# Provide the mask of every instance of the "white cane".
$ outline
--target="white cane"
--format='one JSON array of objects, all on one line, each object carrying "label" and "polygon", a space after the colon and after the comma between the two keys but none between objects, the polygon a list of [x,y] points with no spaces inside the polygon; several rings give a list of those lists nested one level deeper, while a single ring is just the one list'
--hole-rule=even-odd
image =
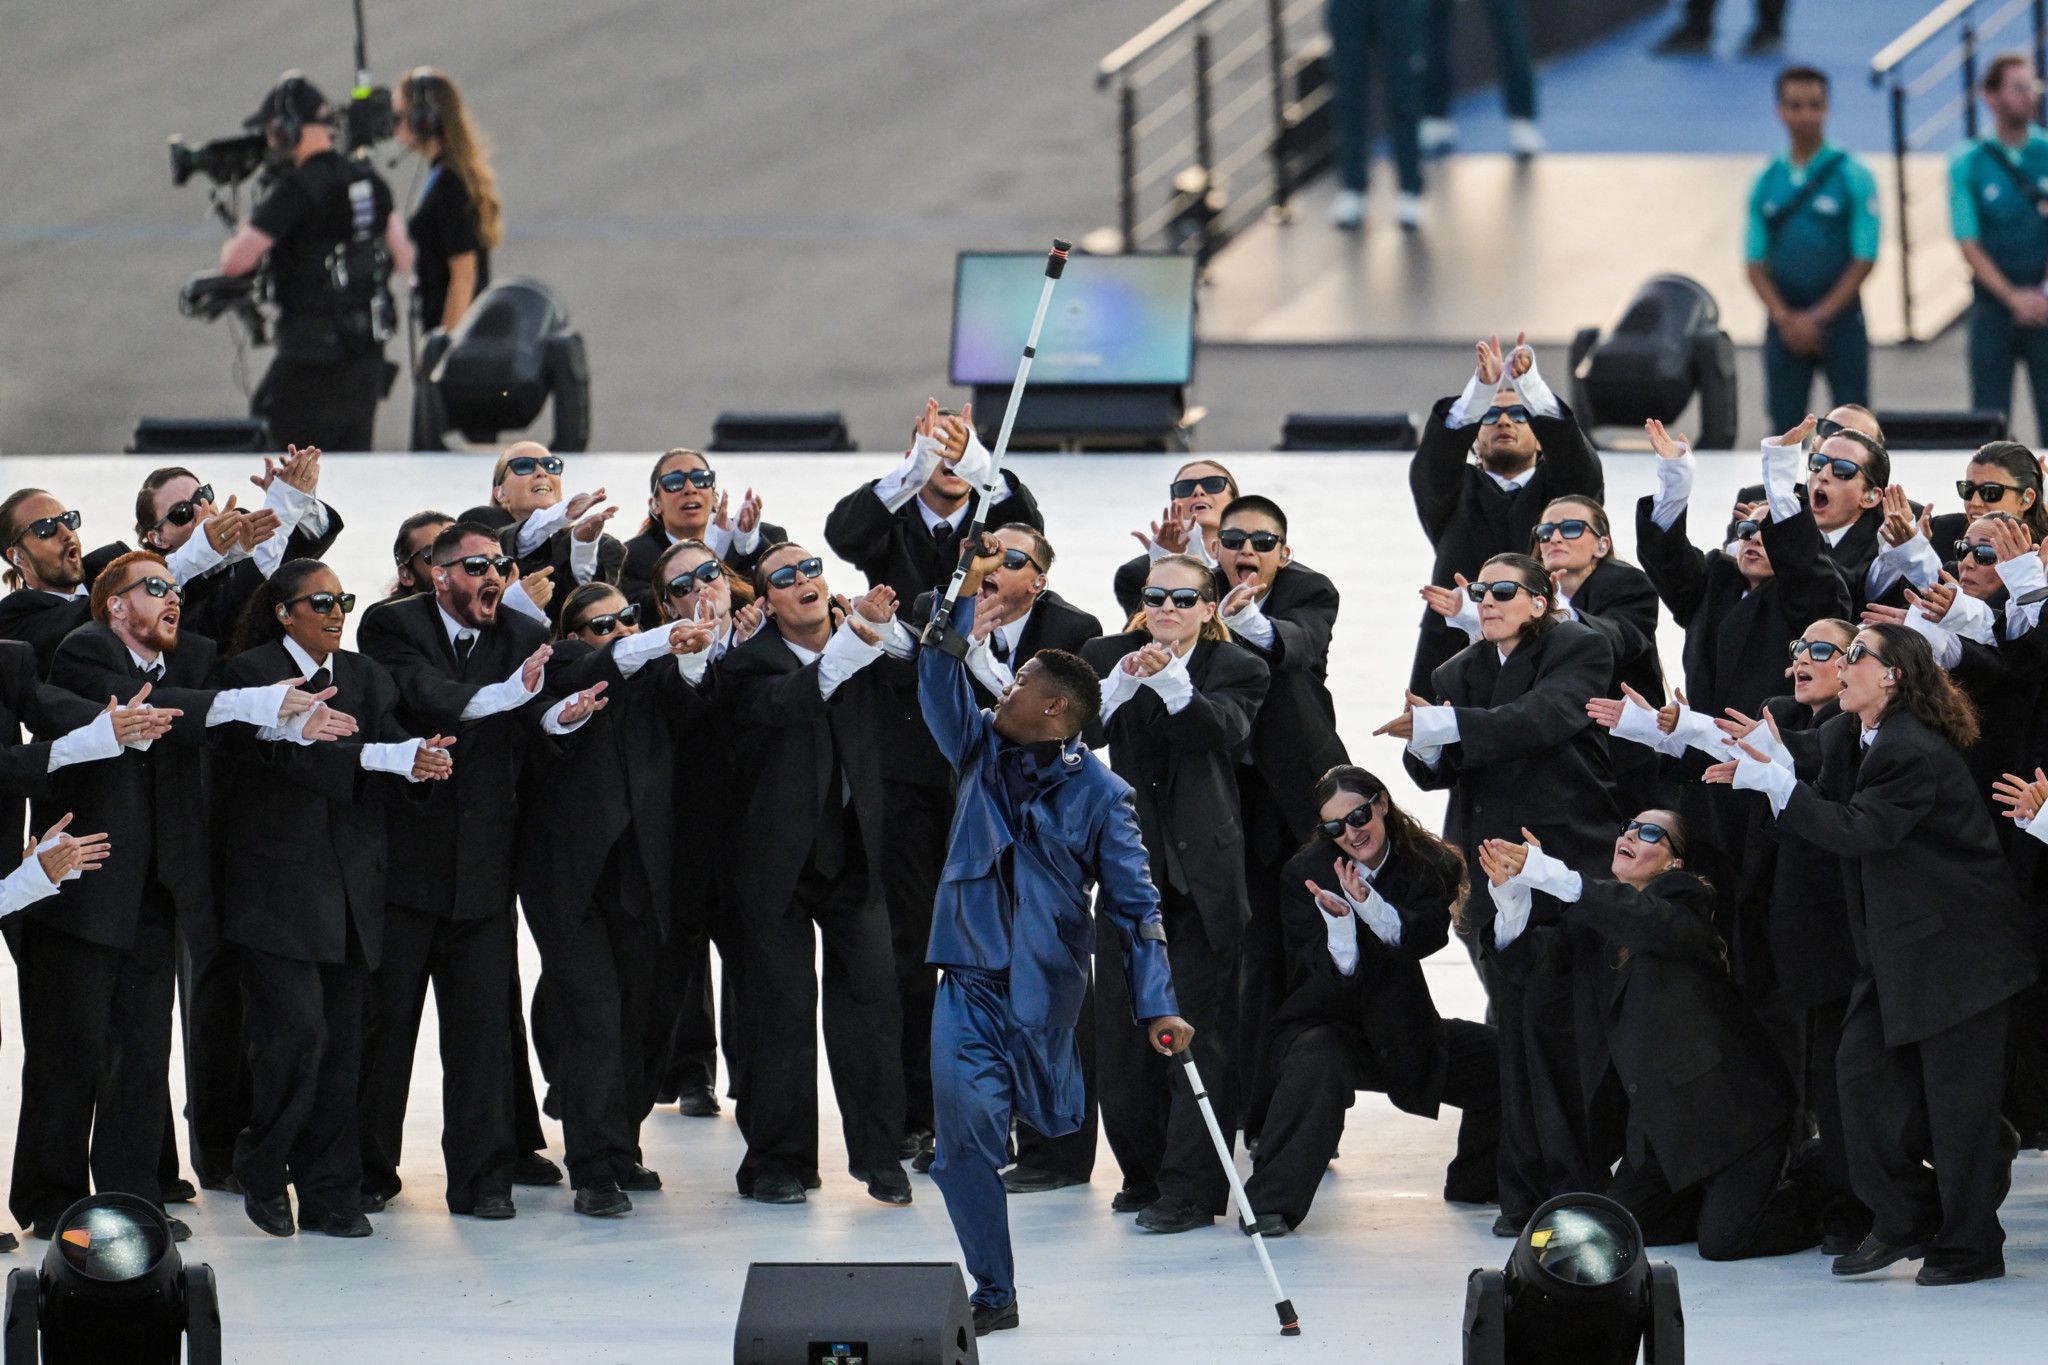
[{"label": "white cane", "polygon": [[[1209,1132],[1235,1199],[1239,1215],[1251,1230],[1250,1236],[1276,1300],[1275,1308],[1281,1323],[1281,1334],[1289,1336],[1300,1336],[1298,1317],[1291,1302],[1282,1289],[1261,1234],[1256,1231],[1257,1215],[1252,1209],[1231,1155],[1230,1147],[1220,1127],[1190,1050],[1183,1050],[1178,1055]],[[1162,1045],[1170,1048],[1174,1039],[1171,1033],[1163,1032],[1157,1036]]]}]

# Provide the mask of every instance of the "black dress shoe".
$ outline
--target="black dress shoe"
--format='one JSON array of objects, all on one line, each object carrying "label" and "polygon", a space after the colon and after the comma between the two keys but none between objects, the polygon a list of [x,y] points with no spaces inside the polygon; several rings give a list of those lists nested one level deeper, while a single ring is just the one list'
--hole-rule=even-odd
[{"label": "black dress shoe", "polygon": [[162,1184],[161,1189],[162,1201],[167,1204],[176,1203],[189,1203],[196,1199],[198,1191],[191,1182],[180,1177]]},{"label": "black dress shoe", "polygon": [[505,1195],[487,1195],[477,1199],[472,1207],[468,1212],[468,1216],[487,1221],[500,1221],[514,1219],[517,1213],[516,1207],[510,1197]]},{"label": "black dress shoe", "polygon": [[1915,1277],[1917,1285],[1933,1287],[1957,1285],[2004,1277],[2005,1267],[2002,1257],[1995,1260],[1949,1265],[1924,1264]]},{"label": "black dress shoe", "polygon": [[192,1234],[191,1227],[181,1219],[167,1214],[166,1221],[171,1231],[174,1243],[183,1243],[191,1240]]},{"label": "black dress shoe", "polygon": [[755,1202],[774,1205],[798,1205],[807,1202],[803,1185],[795,1179],[783,1176],[762,1176],[756,1178],[752,1192],[750,1196]]},{"label": "black dress shoe", "polygon": [[1084,1184],[1084,1180],[1068,1174],[1019,1165],[1003,1173],[1001,1178],[1007,1192],[1011,1194],[1024,1194],[1049,1191]]},{"label": "black dress shoe", "polygon": [[1214,1217],[1193,1204],[1174,1196],[1163,1195],[1139,1212],[1136,1221],[1139,1227],[1151,1232],[1163,1234],[1181,1233],[1214,1224]]},{"label": "black dress shoe", "polygon": [[244,1194],[244,1209],[251,1221],[263,1231],[277,1238],[294,1236],[296,1229],[288,1196],[281,1195],[266,1199],[249,1194]]},{"label": "black dress shoe", "polygon": [[1010,1304],[1000,1307],[972,1304],[975,1336],[980,1337],[995,1331],[1013,1329],[1021,1325],[1017,1303],[1014,1299]]},{"label": "black dress shoe", "polygon": [[0,1232],[0,1253],[11,1252],[17,1249],[20,1244],[16,1235],[10,1232]]},{"label": "black dress shoe", "polygon": [[359,1211],[349,1212],[331,1212],[312,1220],[302,1218],[300,1225],[303,1231],[320,1233],[330,1237],[352,1239],[372,1236],[373,1229],[367,1217]]},{"label": "black dress shoe", "polygon": [[912,1203],[912,1191],[908,1177],[900,1166],[890,1166],[863,1173],[856,1173],[856,1178],[863,1179],[868,1195],[880,1202],[895,1206],[906,1206]]},{"label": "black dress shoe", "polygon": [[239,1180],[230,1173],[214,1180],[202,1179],[199,1186],[205,1190],[226,1193],[239,1196],[244,1192]]},{"label": "black dress shoe", "polygon": [[635,1163],[617,1181],[620,1188],[630,1192],[646,1192],[659,1191],[662,1187],[662,1181],[659,1174],[644,1165]]},{"label": "black dress shoe", "polygon": [[1882,1242],[1873,1234],[1864,1238],[1855,1251],[1836,1259],[1831,1268],[1835,1276],[1855,1276],[1880,1270],[1900,1260],[1924,1258],[1925,1245],[1917,1243],[1896,1245]]},{"label": "black dress shoe", "polygon": [[935,1145],[924,1145],[911,1160],[911,1169],[918,1174],[928,1174],[935,1160]]},{"label": "black dress shoe", "polygon": [[1519,1237],[1525,1224],[1525,1220],[1519,1220],[1504,1213],[1497,1216],[1492,1225],[1491,1230],[1496,1237],[1509,1238]]},{"label": "black dress shoe", "polygon": [[575,1213],[593,1217],[619,1217],[631,1212],[633,1206],[628,1196],[613,1182],[603,1182],[577,1188],[574,1197]]},{"label": "black dress shoe", "polygon": [[711,1087],[700,1085],[686,1089],[676,1099],[678,1111],[681,1115],[689,1117],[715,1117],[722,1112],[716,1096]]},{"label": "black dress shoe", "polygon": [[1284,1216],[1277,1213],[1261,1215],[1255,1222],[1247,1223],[1240,1220],[1240,1229],[1247,1237],[1255,1233],[1264,1238],[1286,1236],[1291,1230]]},{"label": "black dress shoe", "polygon": [[899,1160],[911,1160],[934,1141],[934,1135],[930,1130],[919,1128],[908,1128],[905,1132],[899,1145]]},{"label": "black dress shoe", "polygon": [[546,1186],[564,1183],[563,1170],[555,1163],[538,1152],[525,1152],[515,1160],[511,1178],[513,1185],[536,1186]]},{"label": "black dress shoe", "polygon": [[1859,1234],[1848,1232],[1827,1232],[1824,1236],[1821,1246],[1822,1253],[1832,1258],[1839,1258],[1853,1253],[1860,1245],[1867,1233]]},{"label": "black dress shoe", "polygon": [[34,1220],[30,1226],[29,1232],[31,1237],[41,1240],[51,1240],[55,1237],[56,1222],[55,1218],[40,1218]]},{"label": "black dress shoe", "polygon": [[394,1187],[386,1189],[376,1189],[364,1188],[360,1194],[361,1208],[368,1213],[381,1213],[400,1191]]},{"label": "black dress shoe", "polygon": [[1155,1185],[1133,1188],[1128,1186],[1122,1189],[1113,1197],[1110,1206],[1113,1213],[1133,1213],[1141,1211],[1157,1201],[1159,1193]]}]

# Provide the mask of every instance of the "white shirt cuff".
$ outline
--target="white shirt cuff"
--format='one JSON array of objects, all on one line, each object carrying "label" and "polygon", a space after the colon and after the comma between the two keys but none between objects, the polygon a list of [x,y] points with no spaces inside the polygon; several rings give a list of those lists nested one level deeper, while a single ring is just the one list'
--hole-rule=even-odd
[{"label": "white shirt cuff", "polygon": [[1533,415],[1548,418],[1558,418],[1563,411],[1553,391],[1541,375],[1535,362],[1533,350],[1530,368],[1519,377],[1512,376],[1512,354],[1509,358],[1509,381]]},{"label": "white shirt cuff", "polygon": [[1319,907],[1326,926],[1326,941],[1329,954],[1340,975],[1349,977],[1355,974],[1359,957],[1356,915],[1333,916]]},{"label": "white shirt cuff", "polygon": [[1803,445],[1784,446],[1772,439],[1762,442],[1762,478],[1772,518],[1780,523],[1791,520],[1801,509],[1796,492],[1800,458],[1804,452]]},{"label": "white shirt cuff", "polygon": [[1455,707],[1447,705],[1419,706],[1413,708],[1413,736],[1410,747],[1441,747],[1461,740]]},{"label": "white shirt cuff", "polygon": [[972,483],[978,488],[986,488],[996,480],[997,473],[992,454],[982,443],[977,433],[970,429],[966,445],[960,459],[951,465],[951,473]]},{"label": "white shirt cuff", "polygon": [[1125,702],[1135,695],[1140,681],[1124,668],[1121,659],[1101,681],[1101,700],[1100,721],[1106,726],[1115,711]]},{"label": "white shirt cuff", "polygon": [[279,683],[267,686],[232,689],[219,692],[210,706],[206,720],[208,726],[240,721],[259,728],[277,724],[289,684]]},{"label": "white shirt cuff", "polygon": [[1660,530],[1669,532],[1687,509],[1696,474],[1697,462],[1688,446],[1681,446],[1682,454],[1672,459],[1658,458],[1656,466],[1658,489],[1652,499],[1651,518]]},{"label": "white shirt cuff", "polygon": [[570,542],[570,566],[572,575],[579,585],[589,583],[597,577],[602,536],[601,532],[599,538],[586,542],[571,535]]},{"label": "white shirt cuff", "polygon": [[2021,605],[2018,598],[2026,593],[2048,585],[2048,573],[2038,555],[2026,554],[1997,564],[1996,571],[2010,594],[2006,610],[2008,637],[2015,637],[2032,629],[2039,622],[2043,602]]},{"label": "white shirt cuff", "polygon": [[990,692],[998,696],[1014,681],[1014,676],[1008,666],[996,658],[986,639],[970,641],[965,661],[971,675]]},{"label": "white shirt cuff", "polygon": [[2021,830],[2034,838],[2048,844],[2048,819],[2043,819],[2038,815],[2030,821],[2017,821]]},{"label": "white shirt cuff", "polygon": [[568,501],[560,501],[549,507],[534,511],[520,526],[515,537],[515,556],[522,558],[533,554],[553,535],[567,525],[569,508]]},{"label": "white shirt cuff", "polygon": [[559,736],[573,733],[582,727],[592,717],[588,716],[572,724],[564,722],[562,718],[563,711],[576,699],[572,696],[564,698],[546,711],[542,718],[542,728],[546,733]]},{"label": "white shirt cuff", "polygon": [[1402,925],[1398,912],[1378,893],[1376,888],[1368,884],[1366,899],[1362,902],[1351,900],[1347,893],[1346,898],[1354,913],[1349,918],[1363,921],[1379,940],[1388,947],[1399,947],[1402,936]]},{"label": "white shirt cuff", "polygon": [[1140,685],[1149,687],[1159,695],[1169,715],[1179,714],[1193,699],[1195,689],[1187,670],[1186,655],[1176,655],[1167,666],[1154,673],[1137,680]]},{"label": "white shirt cuff", "polygon": [[[1795,768],[1795,761],[1790,751],[1765,723],[1759,725],[1742,741],[1766,755],[1772,763],[1792,772]],[[1739,755],[1739,749],[1730,741],[1720,757],[1727,758],[1731,751]]]},{"label": "white shirt cuff", "polygon": [[821,695],[829,700],[841,684],[884,653],[881,645],[870,645],[855,634],[849,622],[843,621],[829,639],[819,659],[819,680]]},{"label": "white shirt cuff", "polygon": [[182,586],[204,575],[224,562],[226,557],[214,549],[202,521],[184,543],[164,556],[166,564],[176,582]]},{"label": "white shirt cuff", "polygon": [[1234,634],[1261,649],[1270,649],[1275,637],[1275,630],[1270,620],[1263,615],[1258,602],[1254,601],[1224,619],[1225,626]]},{"label": "white shirt cuff", "polygon": [[[731,533],[730,548],[745,556],[755,555],[762,545],[762,535],[757,515],[756,525],[749,529]],[[727,552],[720,551],[720,558],[727,558]]]},{"label": "white shirt cuff", "polygon": [[1917,530],[1909,540],[1897,546],[1883,545],[1866,574],[1866,600],[1881,597],[1901,577],[1918,590],[1938,582],[1942,566],[1941,560],[1926,536]]},{"label": "white shirt cuff", "polygon": [[539,694],[539,688],[528,689],[523,683],[523,663],[506,679],[479,689],[465,707],[459,718],[464,721],[475,721],[519,707]]},{"label": "white shirt cuff", "polygon": [[[58,887],[50,881],[37,856],[29,856],[0,882],[0,917],[11,915],[38,901],[57,893]],[[36,848],[38,853],[51,847],[54,841],[45,841]],[[65,877],[67,882],[80,874],[73,872]]]},{"label": "white shirt cuff", "polygon": [[1476,367],[1467,384],[1446,415],[1445,424],[1447,429],[1455,430],[1473,425],[1491,404],[1491,398],[1499,386],[1484,383]]},{"label": "white shirt cuff", "polygon": [[526,589],[524,578],[507,588],[501,599],[502,605],[529,617],[544,624],[549,624],[546,613],[532,598]]},{"label": "white shirt cuff", "polygon": [[623,677],[632,677],[650,661],[668,652],[669,626],[659,625],[620,640],[612,648],[612,659]]},{"label": "white shirt cuff", "polygon": [[917,645],[915,638],[898,616],[875,628],[881,637],[881,649],[892,658],[909,661],[915,657]]},{"label": "white shirt cuff", "polygon": [[899,510],[915,496],[938,466],[944,443],[935,437],[919,434],[910,450],[892,470],[876,482],[873,489],[875,496],[892,512]]},{"label": "white shirt cuff", "polygon": [[1760,763],[1744,755],[1738,758],[1733,783],[1736,789],[1763,792],[1767,796],[1774,816],[1781,815],[1797,784],[1796,776],[1791,769],[1772,762]]},{"label": "white shirt cuff", "polygon": [[733,542],[733,536],[729,527],[721,526],[714,521],[706,526],[702,539],[703,544],[714,555],[721,559],[726,558]]},{"label": "white shirt cuff", "polygon": [[1960,591],[1940,623],[1962,637],[1987,646],[1995,645],[1995,615],[1988,603]]},{"label": "white shirt cuff", "polygon": [[1522,870],[1512,879],[1536,891],[1542,891],[1565,903],[1576,902],[1582,893],[1583,885],[1580,874],[1540,848],[1530,844]]},{"label": "white shirt cuff", "polygon": [[1709,755],[1717,761],[1726,757],[1725,735],[1711,718],[1702,713],[1681,707],[1673,733],[1668,738],[1676,742],[1676,749],[1666,751],[1681,755],[1687,747]]},{"label": "white shirt cuff", "polygon": [[1492,926],[1495,949],[1505,949],[1520,936],[1526,927],[1532,908],[1532,896],[1528,886],[1512,880],[1504,885],[1486,884],[1497,911]]},{"label": "white shirt cuff", "polygon": [[693,687],[702,684],[715,652],[715,648],[706,648],[694,652],[676,656],[679,675]]},{"label": "white shirt cuff", "polygon": [[1938,665],[1945,670],[1952,670],[1961,659],[1961,645],[1959,636],[1942,624],[1929,620],[1921,611],[1914,609],[1906,612],[1905,623],[1907,628],[1921,635],[1928,643]]},{"label": "white shirt cuff", "polygon": [[1611,732],[1613,737],[1645,746],[1663,753],[1682,752],[1682,744],[1673,746],[1674,736],[1665,734],[1658,723],[1657,712],[1625,698],[1621,715]]},{"label": "white shirt cuff", "polygon": [[115,731],[112,712],[102,710],[92,721],[60,737],[52,743],[47,771],[55,772],[61,768],[75,764],[118,757],[123,749]]},{"label": "white shirt cuff", "polygon": [[422,740],[414,738],[396,742],[366,743],[361,746],[360,766],[365,771],[395,774],[409,781],[419,781],[412,774]]}]

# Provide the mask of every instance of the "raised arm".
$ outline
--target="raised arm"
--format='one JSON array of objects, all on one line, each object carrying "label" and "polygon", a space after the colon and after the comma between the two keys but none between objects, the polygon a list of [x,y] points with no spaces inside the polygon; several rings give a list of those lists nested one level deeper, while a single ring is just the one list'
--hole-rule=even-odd
[{"label": "raised arm", "polygon": [[1579,901],[1567,911],[1567,922],[1591,928],[1610,944],[1633,953],[1688,960],[1725,969],[1724,949],[1711,921],[1711,893],[1693,877],[1666,875],[1644,892],[1614,880],[1584,878]]}]

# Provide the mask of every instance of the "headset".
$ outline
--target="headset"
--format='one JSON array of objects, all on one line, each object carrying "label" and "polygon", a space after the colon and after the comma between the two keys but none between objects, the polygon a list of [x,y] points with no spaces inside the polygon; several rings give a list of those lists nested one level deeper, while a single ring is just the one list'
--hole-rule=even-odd
[{"label": "headset", "polygon": [[415,68],[406,79],[407,102],[406,123],[415,138],[422,141],[439,138],[442,130],[442,119],[434,84],[444,79],[436,68],[424,65]]},{"label": "headset", "polygon": [[284,74],[274,89],[270,100],[272,112],[265,129],[267,140],[287,151],[295,151],[303,133],[305,121],[292,104],[290,97],[296,89],[305,85],[303,75],[295,70]]}]

